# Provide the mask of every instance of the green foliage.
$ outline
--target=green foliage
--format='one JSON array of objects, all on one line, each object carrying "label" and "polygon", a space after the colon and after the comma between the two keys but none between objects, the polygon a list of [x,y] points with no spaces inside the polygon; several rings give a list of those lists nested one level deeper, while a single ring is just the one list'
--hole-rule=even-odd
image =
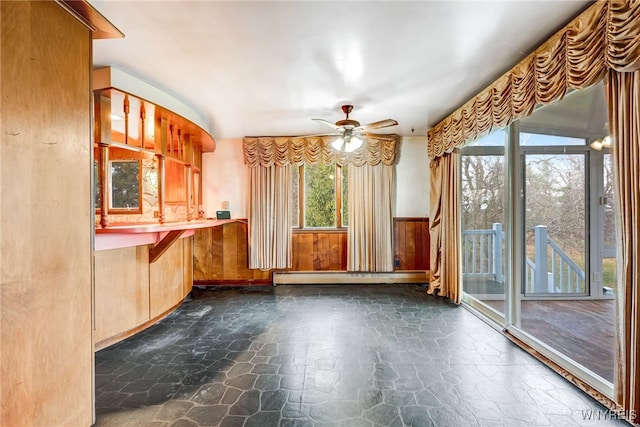
[{"label": "green foliage", "polygon": [[292,172],[292,203],[291,218],[292,222],[291,223],[292,227],[299,227],[299,167],[294,165]]},{"label": "green foliage", "polygon": [[136,209],[139,207],[140,185],[139,171],[140,166],[138,161],[112,161],[111,166],[111,207],[117,209]]},{"label": "green foliage", "polygon": [[324,165],[320,164],[312,166],[308,165],[304,166],[305,212],[305,227],[336,227],[335,174],[335,165]]},{"label": "green foliage", "polygon": [[342,197],[341,201],[342,205],[342,226],[347,228],[348,224],[348,165],[344,165],[340,168],[342,176],[342,183],[341,181],[342,189]]},{"label": "green foliage", "polygon": [[94,197],[94,208],[99,210],[100,206],[100,194],[99,181],[98,166],[98,162],[94,160],[93,173],[93,181],[94,189],[93,187]]}]

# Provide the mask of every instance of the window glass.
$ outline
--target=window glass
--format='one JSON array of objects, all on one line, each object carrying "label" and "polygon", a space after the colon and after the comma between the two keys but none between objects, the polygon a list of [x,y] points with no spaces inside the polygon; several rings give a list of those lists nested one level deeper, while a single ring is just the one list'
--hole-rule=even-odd
[{"label": "window glass", "polygon": [[291,222],[292,226],[297,228],[300,224],[299,223],[299,185],[300,167],[293,166],[291,176],[292,174],[292,208],[291,215],[292,213]]},{"label": "window glass", "polygon": [[545,134],[531,133],[520,132],[520,145],[523,146],[584,146],[587,141],[583,138],[578,138]]},{"label": "window glass", "polygon": [[99,181],[98,166],[98,162],[94,160],[93,169],[93,176],[94,208],[96,209],[100,209],[100,194]]},{"label": "window glass", "polygon": [[506,130],[499,130],[461,148],[461,195],[463,291],[472,296],[502,315],[505,311],[505,284],[509,282],[505,276],[507,255],[505,238],[507,230],[505,210],[506,192],[505,157],[504,147],[507,140]]},{"label": "window glass", "polygon": [[348,165],[344,165],[340,167],[341,175],[341,197],[341,221],[342,219],[341,227],[348,227]]},{"label": "window glass", "polygon": [[320,164],[316,165],[305,165],[304,170],[304,226],[309,228],[328,227],[336,227],[336,197],[335,176],[336,170],[333,164],[327,165]]},{"label": "window glass", "polygon": [[140,205],[140,176],[139,172],[140,166],[139,161],[114,161],[110,162],[111,194],[111,208],[115,209],[138,210]]}]

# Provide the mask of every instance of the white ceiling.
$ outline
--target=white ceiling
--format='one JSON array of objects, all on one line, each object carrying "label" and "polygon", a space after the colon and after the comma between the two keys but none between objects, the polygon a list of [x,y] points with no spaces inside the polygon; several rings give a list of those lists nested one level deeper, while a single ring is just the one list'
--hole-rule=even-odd
[{"label": "white ceiling", "polygon": [[246,136],[315,134],[331,130],[310,118],[323,118],[333,122],[344,118],[339,106],[347,103],[355,106],[351,117],[364,123],[390,118],[396,119],[400,125],[384,130],[406,136],[425,135],[428,129],[515,64],[584,8],[588,1],[363,1],[346,2],[309,1],[139,1],[98,0],[91,2],[126,35],[124,39],[94,41],[94,66],[116,66],[170,93],[208,117],[211,134],[217,139],[228,139]]}]

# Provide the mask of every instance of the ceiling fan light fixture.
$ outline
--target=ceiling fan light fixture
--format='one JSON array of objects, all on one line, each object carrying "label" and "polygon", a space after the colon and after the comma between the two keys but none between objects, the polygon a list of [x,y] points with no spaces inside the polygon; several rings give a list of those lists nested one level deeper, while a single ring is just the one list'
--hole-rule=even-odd
[{"label": "ceiling fan light fixture", "polygon": [[363,142],[360,138],[353,136],[346,142],[345,146],[344,151],[348,153],[352,152],[356,150],[362,146]]},{"label": "ceiling fan light fixture", "polygon": [[363,144],[362,139],[355,136],[351,136],[345,135],[346,136],[341,136],[335,139],[330,145],[337,151],[343,151],[347,153],[350,153],[360,148]]},{"label": "ceiling fan light fixture", "polygon": [[331,144],[334,149],[338,151],[341,151],[344,143],[344,139],[341,137],[339,137],[335,139]]}]

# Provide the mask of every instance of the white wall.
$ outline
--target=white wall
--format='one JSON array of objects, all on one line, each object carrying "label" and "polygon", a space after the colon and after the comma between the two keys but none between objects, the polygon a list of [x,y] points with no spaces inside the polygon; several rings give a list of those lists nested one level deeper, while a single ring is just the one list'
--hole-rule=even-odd
[{"label": "white wall", "polygon": [[215,217],[216,211],[223,209],[222,205],[223,201],[228,201],[232,218],[247,218],[249,214],[249,193],[250,179],[249,168],[244,164],[242,144],[242,139],[229,139],[225,140],[216,140],[216,148],[214,153],[203,153],[203,202],[206,217]]},{"label": "white wall", "polygon": [[[249,188],[250,182],[249,169],[243,162],[242,139],[216,140],[216,152],[203,154],[203,200],[206,217],[215,217],[216,210],[221,210],[223,201],[228,201],[232,218],[247,218],[249,213]],[[395,178],[396,191],[394,215],[398,217],[427,217],[429,210],[429,162],[427,154],[426,137],[404,137],[401,143]]]},{"label": "white wall", "polygon": [[400,147],[399,158],[395,168],[396,173],[395,178],[396,187],[394,216],[399,217],[429,217],[429,161],[427,151],[427,145],[426,136],[419,137],[403,137]]}]

